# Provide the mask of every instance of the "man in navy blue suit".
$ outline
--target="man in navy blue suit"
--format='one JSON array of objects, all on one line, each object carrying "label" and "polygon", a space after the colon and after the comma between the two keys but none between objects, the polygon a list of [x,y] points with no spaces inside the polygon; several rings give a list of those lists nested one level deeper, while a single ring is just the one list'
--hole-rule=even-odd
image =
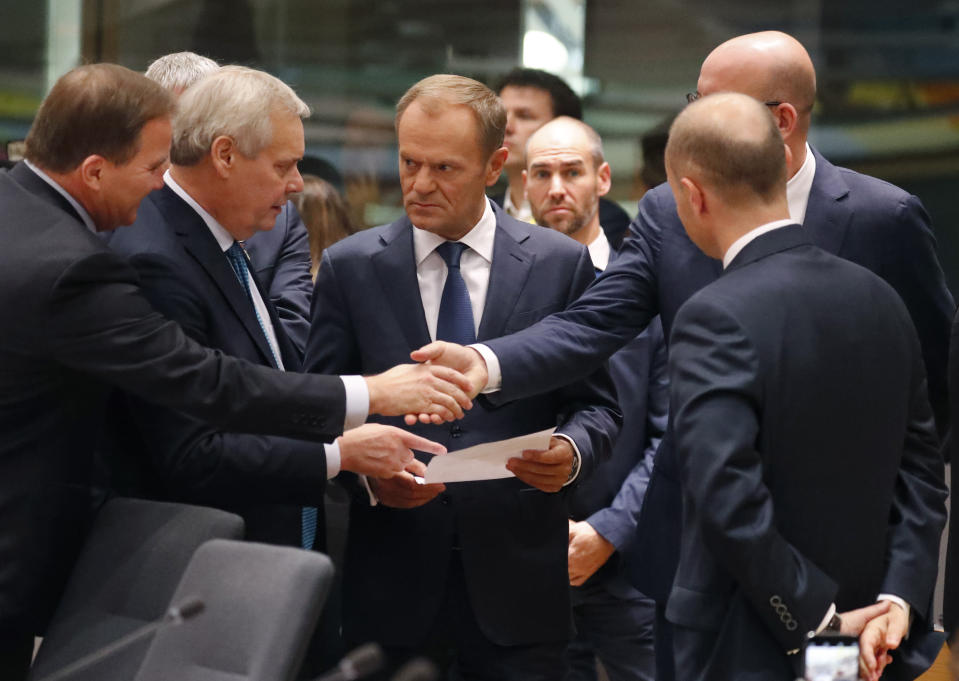
[{"label": "man in navy blue suit", "polygon": [[[610,681],[651,681],[654,677],[653,602],[626,581],[623,559],[635,544],[636,521],[652,468],[653,456],[666,428],[668,392],[665,343],[658,319],[651,326],[610,358],[610,368],[616,387],[624,423],[610,459],[570,494],[569,570],[576,637],[570,644],[571,681],[596,681],[596,658],[600,659]],[[526,149],[525,192],[537,224],[553,229],[588,247],[593,266],[600,274],[616,256],[602,228],[598,199],[608,191],[611,181],[610,165],[605,161],[600,136],[584,122],[561,116],[545,124],[530,136]]]},{"label": "man in navy blue suit", "polygon": [[[546,451],[527,451],[508,461],[504,479],[427,485],[419,484],[408,474],[358,481],[354,488],[344,574],[344,636],[349,644],[373,640],[385,646],[394,663],[416,654],[428,654],[443,665],[452,662],[454,678],[502,680],[560,679],[566,676],[565,648],[571,632],[567,559],[567,487],[589,476],[599,462],[608,457],[620,420],[609,375],[603,368],[548,394],[495,407],[481,401],[460,421],[447,427],[419,424],[412,430],[455,449],[557,427]],[[512,219],[485,197],[485,189],[496,180],[508,152],[503,146],[505,111],[498,97],[480,82],[441,74],[416,83],[398,102],[396,119],[400,173],[406,216],[389,225],[361,232],[328,248],[323,257],[315,287],[307,370],[322,372],[340,369],[365,373],[399,360],[433,338],[470,342],[516,331],[571,303],[595,277],[587,250],[562,235]]]},{"label": "man in navy blue suit", "polygon": [[[303,152],[302,118],[309,110],[288,86],[268,74],[240,67],[226,67],[191,87],[182,97],[173,127],[172,167],[164,176],[164,187],[147,196],[133,225],[112,235],[111,249],[126,256],[139,274],[143,292],[158,311],[178,322],[191,337],[207,346],[261,365],[297,372],[302,356],[283,330],[276,310],[243,250],[242,243],[258,231],[269,229],[288,206],[287,195],[303,187],[295,164]],[[324,548],[322,503],[326,480],[342,469],[374,474],[403,469],[398,459],[408,447],[425,443],[398,429],[362,424],[364,413],[348,415],[347,426],[353,428],[331,445],[323,446],[287,438],[250,436],[225,430],[129,395],[127,412],[113,412],[109,420],[120,459],[125,452],[145,452],[148,464],[134,493],[226,508],[244,515],[249,540]],[[266,128],[266,135],[257,134],[258,126]]]},{"label": "man in navy blue suit", "polygon": [[[806,143],[815,93],[815,74],[809,54],[794,38],[776,31],[736,37],[714,49],[702,66],[696,96],[724,91],[747,93],[765,104],[791,153],[787,160],[787,196],[791,218],[801,224],[813,243],[834,254],[867,267],[890,283],[904,302],[918,332],[928,379],[929,393],[940,437],[947,427],[946,362],[953,303],[935,249],[930,220],[918,199],[889,184],[831,164]],[[413,357],[438,361],[467,370],[493,401],[517,399],[551,389],[590,370],[633,337],[658,313],[668,340],[676,311],[692,294],[718,277],[722,264],[699,251],[683,231],[669,187],[663,185],[645,194],[620,257],[572,307],[521,333],[466,350],[449,345],[434,345]],[[657,678],[663,681],[673,679],[668,623],[663,615],[678,560],[681,508],[677,466],[667,434],[656,461],[639,520],[640,559],[630,565],[634,585],[657,601]]]},{"label": "man in navy blue suit", "polygon": [[[259,231],[244,243],[256,276],[276,310],[279,321],[288,338],[302,357],[309,330],[309,308],[312,285],[310,252],[306,227],[292,203],[288,201],[271,229]],[[145,72],[145,76],[164,86],[178,97],[189,87],[205,76],[218,70],[219,66],[215,61],[192,52],[180,52],[165,55],[153,61]]]},{"label": "man in navy blue suit", "polygon": [[[909,630],[911,610],[920,622],[929,616],[947,493],[916,332],[906,309],[893,289],[873,273],[811,245],[807,232],[791,218],[786,197],[785,155],[779,132],[758,101],[742,94],[711,94],[683,111],[673,124],[666,152],[667,178],[688,236],[702,251],[723,262],[724,274],[691,297],[678,311],[672,333],[669,365],[672,423],[683,494],[683,530],[679,565],[666,613],[675,626],[676,677],[693,681],[791,681],[802,673],[802,649],[810,635],[830,631],[860,637],[862,677],[874,681]],[[916,627],[910,644],[941,646],[942,639]],[[922,670],[914,669],[891,678],[913,678]]]}]

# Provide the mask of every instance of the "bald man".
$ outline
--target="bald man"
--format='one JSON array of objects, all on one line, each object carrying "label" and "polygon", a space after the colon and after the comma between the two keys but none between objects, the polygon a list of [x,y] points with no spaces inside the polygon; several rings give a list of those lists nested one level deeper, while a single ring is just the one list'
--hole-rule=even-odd
[{"label": "bald man", "polygon": [[805,230],[789,216],[783,146],[774,122],[755,99],[739,94],[716,94],[688,107],[673,123],[666,154],[667,178],[688,236],[705,254],[722,262],[724,276],[692,296],[678,311],[672,331],[669,366],[673,427],[683,493],[683,523],[680,562],[666,613],[675,629],[676,673],[681,680],[791,681],[802,673],[800,654],[809,634],[829,631],[858,637],[871,619],[889,639],[863,646],[864,678],[877,678],[887,649],[895,649],[909,631],[910,603],[927,607],[935,585],[939,537],[944,524],[946,488],[928,400],[918,339],[905,306],[893,289],[874,274],[812,245]]},{"label": "bald man", "polygon": [[[805,143],[816,80],[808,54],[794,38],[776,31],[741,36],[719,46],[704,62],[697,93],[742,90],[764,103],[787,147],[787,201],[790,217],[801,225],[812,242],[828,252],[868,268],[886,280],[901,297],[917,329],[929,380],[930,397],[941,434],[946,428],[945,369],[953,302],[939,264],[929,218],[918,199],[889,184],[833,165]],[[663,184],[644,195],[620,256],[574,305],[510,337],[489,341],[476,349],[436,344],[415,355],[464,369],[493,402],[508,401],[544,391],[583,375],[635,336],[658,312],[668,339],[677,310],[693,293],[720,276],[722,264],[698,250],[683,231],[671,191]],[[672,586],[678,556],[681,510],[678,466],[667,434],[659,453],[639,519],[637,559],[628,565],[634,585],[656,600],[661,615]],[[657,680],[673,679],[669,623],[661,616],[657,620]],[[928,616],[927,604],[913,604],[913,616]]]},{"label": "bald man", "polygon": [[[654,603],[627,582],[622,558],[635,546],[635,525],[652,469],[653,457],[666,428],[668,396],[665,343],[661,326],[657,320],[609,360],[624,422],[610,460],[572,490],[567,500],[570,518],[568,560],[574,623],[577,632],[569,647],[571,673],[567,681],[596,681],[596,659],[600,659],[611,681],[652,681],[655,673],[653,638]],[[525,191],[536,223],[564,234],[587,247],[594,269],[601,274],[617,256],[601,226],[599,198],[609,190],[611,178],[610,165],[605,162],[601,138],[590,126],[571,117],[558,117],[531,134],[526,147]]]}]

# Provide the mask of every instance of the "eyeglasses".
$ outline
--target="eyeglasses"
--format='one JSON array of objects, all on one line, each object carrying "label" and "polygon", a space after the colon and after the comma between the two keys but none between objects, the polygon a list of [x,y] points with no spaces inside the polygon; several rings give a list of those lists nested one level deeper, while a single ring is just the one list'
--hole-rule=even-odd
[{"label": "eyeglasses", "polygon": [[[686,99],[688,103],[692,103],[700,99],[703,96],[697,91],[686,93]],[[777,107],[784,103],[781,101],[766,101],[762,103],[766,106]]]}]

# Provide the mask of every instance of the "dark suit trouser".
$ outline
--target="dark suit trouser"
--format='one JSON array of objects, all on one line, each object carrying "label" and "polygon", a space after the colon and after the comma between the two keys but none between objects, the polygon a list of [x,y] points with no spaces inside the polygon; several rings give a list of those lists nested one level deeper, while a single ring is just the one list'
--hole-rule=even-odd
[{"label": "dark suit trouser", "polygon": [[675,681],[676,676],[675,667],[675,657],[673,641],[673,625],[666,619],[665,610],[665,604],[656,603],[655,635],[656,681]]},{"label": "dark suit trouser", "polygon": [[603,583],[571,588],[574,623],[578,633],[569,646],[570,673],[568,681],[597,681],[596,658],[601,661],[611,681],[654,681],[655,674],[654,633],[655,605],[652,600],[631,589],[631,593],[612,593],[609,587]]},{"label": "dark suit trouser", "polygon": [[0,678],[4,681],[21,681],[26,678],[32,658],[34,643],[34,638],[31,634],[26,636],[20,633],[6,633],[0,630]]},{"label": "dark suit trouser", "polygon": [[[565,681],[568,669],[565,653],[567,641],[515,646],[501,646],[490,640],[479,628],[468,594],[460,551],[453,550],[451,559],[447,591],[443,605],[426,644],[415,649],[385,647],[390,669],[394,670],[408,660],[422,655],[433,660],[441,670],[449,670],[441,677],[451,681]],[[379,678],[388,679],[388,674]]]}]

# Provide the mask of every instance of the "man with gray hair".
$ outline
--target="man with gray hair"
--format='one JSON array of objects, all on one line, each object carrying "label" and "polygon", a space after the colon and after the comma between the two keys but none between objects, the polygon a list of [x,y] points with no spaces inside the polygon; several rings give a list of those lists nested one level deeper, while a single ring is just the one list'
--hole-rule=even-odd
[{"label": "man with gray hair", "polygon": [[[144,291],[156,308],[182,325],[188,334],[206,345],[259,364],[292,371],[300,370],[300,356],[278,324],[278,317],[250,266],[242,243],[260,230],[270,229],[291,193],[303,187],[296,165],[304,146],[301,118],[309,114],[308,108],[289,87],[269,74],[230,65],[205,78],[185,92],[173,121],[172,166],[163,177],[165,186],[146,197],[135,224],[112,239],[111,248],[127,256],[140,275]],[[323,549],[322,503],[325,481],[343,469],[375,475],[388,474],[385,464],[404,446],[437,448],[399,429],[371,424],[350,431],[323,450],[312,444],[289,439],[253,437],[222,431],[172,410],[161,409],[131,396],[126,399],[127,413],[116,413],[111,423],[121,451],[144,451],[149,465],[142,481],[152,496],[223,507],[245,516],[248,539]],[[422,471],[422,464],[413,462],[413,470]]]},{"label": "man with gray hair", "polygon": [[147,69],[144,75],[171,91],[174,95],[179,96],[190,86],[203,77],[221,68],[214,60],[189,51],[166,54],[152,62]]},{"label": "man with gray hair", "polygon": [[[271,229],[258,232],[245,243],[254,270],[260,282],[267,291],[270,301],[276,308],[280,323],[301,357],[309,331],[309,311],[312,288],[311,259],[307,229],[293,203],[288,201]],[[190,86],[202,78],[218,70],[220,66],[212,59],[190,52],[177,52],[160,57],[149,66],[145,75],[174,93],[178,97]]]},{"label": "man with gray hair", "polygon": [[[566,564],[567,528],[564,487],[587,477],[608,454],[620,421],[607,372],[603,369],[551,393],[494,409],[481,402],[452,428],[420,424],[413,431],[458,449],[556,427],[547,448],[510,459],[500,479],[419,485],[411,474],[372,478],[354,485],[344,580],[344,635],[349,645],[374,640],[384,645],[394,665],[413,655],[428,654],[444,666],[454,661],[460,678],[504,681],[565,679],[565,647],[570,635],[570,604]],[[525,326],[574,300],[595,276],[586,248],[559,234],[514,219],[485,197],[485,189],[496,181],[508,153],[503,144],[506,115],[500,99],[483,84],[461,76],[437,75],[418,82],[398,101],[396,118],[400,177],[406,216],[390,224],[353,235],[326,249],[316,283],[307,370],[375,372],[376,367],[406,358],[411,350],[433,338],[471,342]]]}]

